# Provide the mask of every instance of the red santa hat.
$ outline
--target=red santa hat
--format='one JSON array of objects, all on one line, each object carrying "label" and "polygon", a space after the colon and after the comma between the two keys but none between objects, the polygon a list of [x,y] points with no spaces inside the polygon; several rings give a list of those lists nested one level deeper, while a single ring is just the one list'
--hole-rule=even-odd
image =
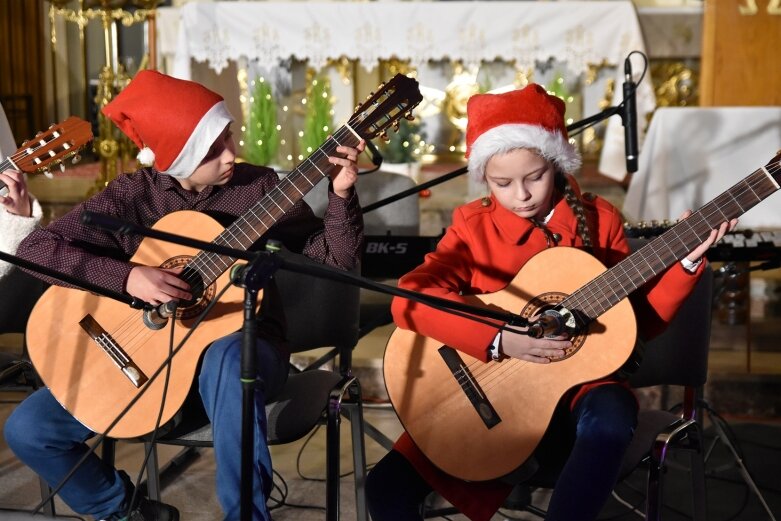
[{"label": "red santa hat", "polygon": [[522,148],[534,149],[564,173],[572,174],[581,166],[581,157],[575,146],[569,143],[564,121],[565,105],[561,99],[547,93],[541,85],[531,84],[521,89],[498,94],[476,94],[469,99],[467,106],[466,154],[470,176],[479,181],[484,181],[485,168],[491,157]]},{"label": "red santa hat", "polygon": [[233,119],[226,107],[223,97],[197,83],[174,78],[155,71],[141,70],[135,77],[115,98],[102,109],[103,114],[112,120],[140,149],[137,159],[143,166],[153,166],[160,172],[179,178],[188,178],[199,165],[217,139]]}]

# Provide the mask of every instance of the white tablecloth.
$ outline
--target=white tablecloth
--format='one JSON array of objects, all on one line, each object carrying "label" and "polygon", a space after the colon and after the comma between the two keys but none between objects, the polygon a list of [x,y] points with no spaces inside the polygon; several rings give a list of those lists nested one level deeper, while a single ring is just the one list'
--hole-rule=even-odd
[{"label": "white tablecloth", "polygon": [[[715,108],[660,108],[653,117],[640,158],[639,169],[632,177],[623,209],[629,220],[677,219],[686,209],[696,210],[772,159],[781,146],[781,107],[719,107]],[[742,216],[740,220],[740,228],[781,228],[781,193],[777,192]]]},{"label": "white tablecloth", "polygon": [[[467,66],[497,59],[516,62],[518,67],[529,68],[552,57],[566,62],[572,72],[585,72],[589,64],[608,63],[617,65],[614,105],[622,101],[623,61],[631,50],[646,50],[634,5],[629,1],[550,2],[507,1],[496,2],[230,2],[193,2],[178,8],[158,9],[159,53],[173,61],[172,75],[190,79],[191,59],[206,63],[218,73],[232,60],[244,59],[257,60],[260,66],[271,67],[292,56],[306,60],[316,69],[323,67],[328,59],[344,57],[354,59],[371,71],[380,59],[399,58],[419,67],[430,60],[460,60]],[[599,170],[615,179],[623,179],[625,172],[623,128],[618,117],[611,117],[609,121]],[[645,116],[656,107],[649,71],[637,91],[638,121],[645,122]],[[638,77],[640,62],[632,60]]]},{"label": "white tablecloth", "polygon": [[12,134],[11,129],[2,105],[0,105],[0,160],[1,160],[15,152],[17,148]]}]

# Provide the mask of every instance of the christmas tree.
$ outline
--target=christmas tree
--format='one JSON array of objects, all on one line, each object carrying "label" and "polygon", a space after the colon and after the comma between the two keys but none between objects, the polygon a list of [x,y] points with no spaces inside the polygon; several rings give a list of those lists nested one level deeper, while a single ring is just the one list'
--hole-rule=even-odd
[{"label": "christmas tree", "polygon": [[252,96],[250,100],[250,108],[248,120],[245,130],[244,137],[245,145],[244,150],[247,160],[253,164],[266,165],[274,163],[279,145],[279,132],[277,122],[277,107],[269,84],[260,76],[257,80],[253,81],[254,86]]},{"label": "christmas tree", "polygon": [[410,163],[419,161],[422,155],[426,152],[425,135],[420,124],[416,120],[410,121],[402,117],[399,123],[399,127],[397,131],[388,130],[388,142],[380,146],[381,152],[385,161],[389,163]]},{"label": "christmas tree", "polygon": [[333,133],[333,113],[330,89],[330,82],[323,75],[318,75],[311,82],[306,99],[306,111],[303,136],[301,134],[301,154],[306,157],[323,144],[328,136]]}]

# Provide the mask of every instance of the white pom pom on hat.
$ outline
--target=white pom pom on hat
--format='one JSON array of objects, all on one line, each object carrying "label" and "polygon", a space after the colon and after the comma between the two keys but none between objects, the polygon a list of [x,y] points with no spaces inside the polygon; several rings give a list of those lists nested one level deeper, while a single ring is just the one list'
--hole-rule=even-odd
[{"label": "white pom pom on hat", "polygon": [[220,95],[195,82],[175,78],[155,71],[143,70],[101,111],[110,119],[141,149],[137,157],[141,165],[150,165],[160,172],[179,178],[187,178],[191,176],[213,144],[233,119]]},{"label": "white pom pom on hat", "polygon": [[569,143],[564,119],[565,105],[561,99],[548,93],[541,85],[531,84],[522,89],[496,94],[478,94],[471,97],[467,105],[467,121],[466,139],[469,176],[478,181],[484,181],[485,168],[491,157],[520,148],[535,149],[546,159],[554,163],[558,169],[567,174],[574,173],[581,165],[581,157],[575,146]]},{"label": "white pom pom on hat", "polygon": [[143,147],[139,152],[136,157],[140,165],[146,167],[153,166],[155,159],[155,155],[153,151],[147,147]]}]

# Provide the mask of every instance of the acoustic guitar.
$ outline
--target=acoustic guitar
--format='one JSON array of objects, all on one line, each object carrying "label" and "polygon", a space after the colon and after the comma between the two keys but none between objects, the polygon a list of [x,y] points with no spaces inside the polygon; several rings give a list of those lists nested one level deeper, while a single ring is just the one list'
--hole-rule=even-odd
[{"label": "acoustic guitar", "polygon": [[[125,304],[76,289],[54,286],[44,293],[31,314],[27,331],[30,358],[42,379],[59,403],[91,430],[120,438],[135,437],[151,432],[155,427],[164,389],[164,378],[150,380],[150,376],[159,369],[168,355],[170,328],[144,322],[144,310],[133,310]],[[226,229],[202,213],[187,211],[170,213],[155,224],[156,230],[174,233],[186,230],[198,239],[242,250],[248,249],[332,169],[327,156],[335,155],[337,145],[355,146],[360,142],[384,134],[390,126],[397,127],[400,117],[411,119],[411,111],[422,99],[416,80],[398,74],[361,104],[351,118],[272,190]],[[169,384],[162,416],[162,424],[170,419],[181,406],[190,388],[201,353],[214,340],[241,327],[244,290],[234,285],[228,289],[197,328],[192,327],[197,316],[215,297],[218,289],[231,285],[229,273],[235,259],[145,238],[130,261],[137,264],[166,267],[184,267],[183,278],[201,281],[201,290],[190,303],[178,308],[175,315],[174,342],[178,343],[190,332],[190,337],[172,360]],[[107,428],[136,397],[136,402],[108,433]]]},{"label": "acoustic guitar", "polygon": [[543,435],[560,398],[574,386],[610,375],[620,368],[632,353],[637,331],[634,313],[627,296],[686,255],[699,244],[722,222],[739,216],[778,190],[781,179],[780,153],[767,164],[608,270],[594,257],[577,248],[559,247],[544,250],[530,259],[506,288],[498,292],[478,296],[485,306],[498,307],[526,318],[549,312],[560,318],[573,343],[562,359],[553,359],[551,364],[535,364],[512,358],[486,363],[430,338],[397,327],[389,340],[384,357],[384,376],[390,400],[405,429],[425,455],[444,472],[464,480],[479,481],[501,477],[518,468],[533,452]]},{"label": "acoustic guitar", "polygon": [[[27,174],[46,173],[54,166],[59,165],[64,169],[62,162],[66,159],[75,156],[83,146],[93,139],[91,125],[86,120],[72,116],[62,122],[52,125],[45,131],[40,132],[32,139],[24,142],[20,148],[0,162],[0,172],[7,170],[16,170]],[[0,195],[8,187],[0,180]]]}]

